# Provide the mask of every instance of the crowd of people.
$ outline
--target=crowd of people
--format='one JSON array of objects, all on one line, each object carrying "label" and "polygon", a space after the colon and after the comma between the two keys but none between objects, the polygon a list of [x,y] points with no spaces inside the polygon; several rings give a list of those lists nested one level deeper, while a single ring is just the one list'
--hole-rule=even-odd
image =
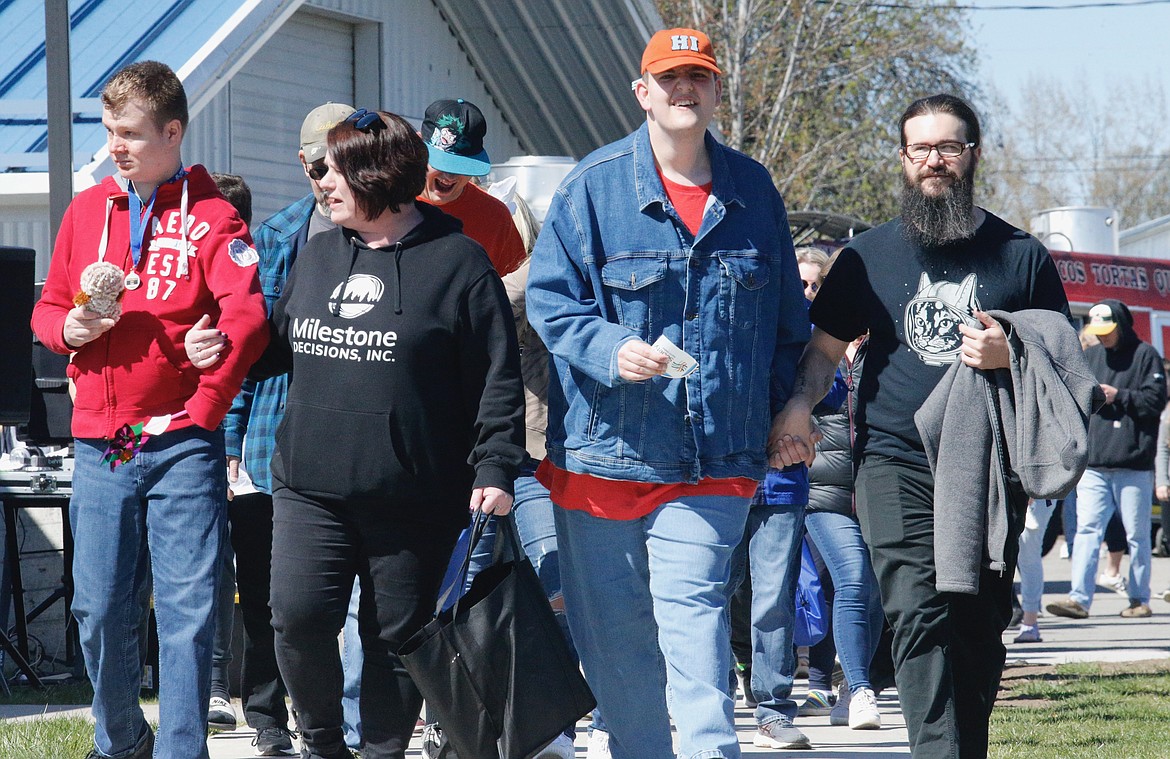
[{"label": "crowd of people", "polygon": [[[1077,486],[1072,595],[1047,610],[1063,617],[1088,617],[1104,524],[1119,511],[1131,556],[1126,617],[1149,616],[1149,528],[1156,450],[1166,449],[1162,360],[1137,338],[1124,303],[1094,306],[1087,328],[1101,343],[1082,354],[1056,266],[1041,243],[973,203],[982,146],[979,118],[963,99],[944,93],[911,102],[900,119],[901,213],[835,252],[794,248],[784,203],[765,167],[718,142],[708,130],[724,86],[710,38],[696,29],[665,29],[649,40],[632,90],[646,120],[635,132],[586,156],[555,191],[541,229],[513,189],[477,186],[490,169],[483,113],[464,99],[435,101],[417,130],[398,114],[326,102],[304,117],[297,156],[309,193],[253,227],[246,182],[181,162],[188,103],[177,76],[159,62],[132,63],[115,74],[101,94],[114,175],[76,197],[65,216],[32,327],[46,347],[71,355],[77,464],[70,518],[75,544],[75,614],[94,697],[94,759],[207,758],[206,726],[236,727],[226,676],[233,596],[238,593],[243,628],[242,709],[259,755],[319,759],[404,757],[423,705],[398,647],[429,620],[471,511],[513,520],[597,702],[588,738],[590,759],[737,759],[741,752],[734,722],[737,670],[757,724],[755,746],[812,749],[795,720],[817,713],[848,729],[880,729],[878,658],[889,655],[914,757],[986,757],[989,719],[1004,665],[1017,551],[1024,583],[1022,642],[1039,639],[1038,546],[1050,513]],[[795,703],[794,597],[806,539],[832,588],[832,632],[811,651],[807,700]],[[137,706],[142,621],[152,586],[160,647],[160,719],[156,735]],[[77,293],[88,269],[100,261],[121,271],[120,315],[97,315]],[[1006,414],[1028,417],[1037,439],[956,438],[957,419],[983,418],[988,431],[1007,429]],[[1003,402],[1047,369],[1068,398]],[[537,756],[573,757],[572,724]],[[440,755],[442,726],[428,720],[423,754]],[[1030,464],[1069,437],[1084,440],[1040,468]],[[952,497],[955,479],[973,483],[964,500]]]}]

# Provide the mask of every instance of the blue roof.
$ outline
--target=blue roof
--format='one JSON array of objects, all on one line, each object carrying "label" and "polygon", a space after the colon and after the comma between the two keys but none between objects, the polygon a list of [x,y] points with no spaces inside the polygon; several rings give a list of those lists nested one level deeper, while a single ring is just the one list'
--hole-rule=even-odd
[{"label": "blue roof", "polygon": [[[72,99],[97,98],[109,77],[124,65],[141,60],[158,60],[178,71],[240,7],[238,0],[158,0],[150,3],[133,0],[70,0],[70,47]],[[0,0],[0,29],[4,30],[0,51],[0,102],[6,106],[0,113],[0,170],[21,170],[16,164],[26,164],[30,170],[44,170],[47,164],[45,17],[43,0]],[[87,103],[78,108],[75,102],[73,141],[76,155],[82,154],[81,164],[105,144],[99,104]],[[13,153],[23,160],[12,160]]]}]

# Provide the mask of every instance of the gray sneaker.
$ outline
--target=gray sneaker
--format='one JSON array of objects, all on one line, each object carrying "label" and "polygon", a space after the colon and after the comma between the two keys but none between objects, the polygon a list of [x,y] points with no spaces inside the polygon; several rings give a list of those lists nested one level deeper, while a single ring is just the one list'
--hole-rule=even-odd
[{"label": "gray sneaker", "polygon": [[811,742],[805,734],[795,727],[789,717],[781,715],[778,719],[771,721],[759,726],[753,740],[755,746],[764,748],[798,750],[807,750],[812,748]]}]

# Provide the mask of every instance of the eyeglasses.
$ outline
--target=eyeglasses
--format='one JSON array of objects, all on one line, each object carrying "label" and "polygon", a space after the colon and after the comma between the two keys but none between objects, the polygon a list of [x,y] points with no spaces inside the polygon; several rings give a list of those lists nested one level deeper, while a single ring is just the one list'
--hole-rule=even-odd
[{"label": "eyeglasses", "polygon": [[376,133],[381,131],[385,126],[380,113],[362,108],[351,114],[346,120],[352,122],[357,130],[367,133]]},{"label": "eyeglasses", "polygon": [[975,148],[977,144],[973,142],[966,142],[949,141],[936,144],[917,143],[904,145],[902,149],[906,157],[914,161],[923,161],[927,160],[931,152],[935,151],[943,158],[955,158],[960,156],[968,149]]},{"label": "eyeglasses", "polygon": [[314,162],[307,167],[306,174],[315,181],[321,181],[328,172],[328,168],[325,163],[325,159],[321,159]]}]

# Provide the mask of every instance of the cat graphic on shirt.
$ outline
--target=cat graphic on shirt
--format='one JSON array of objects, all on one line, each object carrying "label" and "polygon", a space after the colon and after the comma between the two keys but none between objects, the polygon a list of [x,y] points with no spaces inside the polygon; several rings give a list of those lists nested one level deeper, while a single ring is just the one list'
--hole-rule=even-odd
[{"label": "cat graphic on shirt", "polygon": [[925,364],[932,366],[942,366],[951,364],[960,352],[962,341],[959,325],[965,323],[971,326],[980,325],[973,313],[980,308],[976,293],[978,285],[977,274],[969,274],[958,284],[944,280],[932,282],[928,274],[923,271],[915,296],[907,303],[904,320],[907,342]]}]

